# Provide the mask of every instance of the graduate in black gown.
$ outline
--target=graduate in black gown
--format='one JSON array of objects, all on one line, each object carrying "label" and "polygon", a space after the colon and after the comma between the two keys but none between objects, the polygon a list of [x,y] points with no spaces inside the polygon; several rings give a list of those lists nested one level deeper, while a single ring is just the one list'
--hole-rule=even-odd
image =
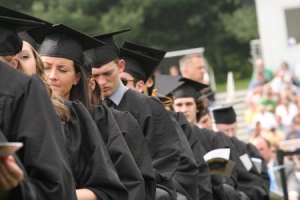
[{"label": "graduate in black gown", "polygon": [[[16,153],[15,160],[24,173],[24,178],[19,185],[10,192],[6,198],[11,199],[76,199],[74,183],[72,181],[72,175],[68,164],[61,123],[59,118],[55,111],[43,82],[36,76],[29,77],[4,63],[0,61],[0,107],[1,111],[0,118],[0,127],[5,139],[10,142],[23,142],[24,146]],[[41,24],[30,21],[0,16],[0,29],[1,34],[0,51],[0,56],[16,54],[22,49],[22,40],[18,37],[16,32],[28,30]]]},{"label": "graduate in black gown", "polygon": [[128,199],[128,195],[126,190],[119,179],[118,175],[109,156],[105,145],[97,127],[89,113],[83,105],[83,104],[77,101],[66,101],[65,105],[70,109],[71,119],[64,125],[64,129],[66,138],[66,144],[69,155],[69,159],[74,179],[76,184],[76,188],[85,188],[89,189],[99,197],[99,199],[107,200],[120,199]]},{"label": "graduate in black gown", "polygon": [[[146,140],[139,125],[133,116],[129,112],[125,111],[120,111],[113,108],[109,108],[124,138],[133,157],[135,162],[139,169],[143,177],[145,184],[145,199],[150,200],[155,199],[155,193],[156,183],[152,166],[152,162],[150,154],[148,149],[148,145]],[[110,111],[102,111],[107,107],[99,104],[102,102],[99,98],[97,101],[93,100],[96,105],[100,105],[99,108],[94,105],[93,113],[92,115],[100,129],[107,129],[107,124],[115,122],[104,118],[103,113]],[[95,80],[91,75],[91,63],[87,58],[83,67],[86,74],[87,78],[90,83],[90,87],[91,99],[96,95],[101,98],[101,91],[98,84],[91,82]],[[110,144],[108,137],[109,136],[104,135],[106,141]],[[142,199],[141,195],[139,198]],[[120,31],[120,33],[124,31]]]},{"label": "graduate in black gown", "polygon": [[[127,83],[127,87],[140,92],[144,91],[148,91],[148,84],[146,88],[147,81],[164,56],[166,52],[159,50],[155,49],[141,45],[128,42],[125,42],[122,47],[121,52],[121,56],[125,61],[125,68],[121,75],[122,80],[133,79],[137,80],[139,82],[131,84]],[[197,180],[198,172],[197,168],[193,154],[186,137],[183,131],[178,123],[175,118],[171,114],[171,118],[175,127],[180,140],[180,162],[178,167],[174,175],[173,180],[175,184],[176,189],[178,193],[177,198],[183,195],[181,198],[194,199],[198,198],[197,184]],[[157,62],[149,62],[147,55],[151,56],[157,59]],[[131,51],[125,49],[125,47],[130,48]]]},{"label": "graduate in black gown", "polygon": [[[180,112],[172,113],[177,120],[184,131],[192,149],[199,168],[198,187],[199,189],[200,199],[223,199],[225,198],[222,184],[220,175],[210,175],[210,173],[207,165],[203,158],[203,157],[207,152],[204,148],[202,144],[198,140],[194,131],[184,115]],[[199,95],[198,91],[206,86],[198,82],[190,81],[183,82],[187,79],[183,79],[182,78],[180,82],[180,77],[166,76],[156,76],[155,82],[157,90],[157,94],[165,96],[171,96],[176,99],[179,98],[190,98],[190,100],[196,104],[196,100],[198,99]],[[213,184],[213,190],[211,189]],[[171,94],[172,90],[174,92]]]},{"label": "graduate in black gown", "polygon": [[163,188],[158,192],[163,192],[167,197],[169,199],[176,199],[176,194],[173,183],[171,179],[179,163],[179,141],[178,137],[171,136],[175,129],[170,118],[159,101],[157,99],[148,97],[125,87],[120,80],[119,74],[124,68],[124,60],[120,59],[119,49],[115,43],[112,41],[105,41],[108,43],[103,47],[94,49],[94,52],[87,52],[88,56],[92,60],[92,72],[93,76],[99,85],[106,104],[113,107],[118,110],[125,111],[129,111],[138,122],[148,143],[148,146],[152,160],[152,164],[158,188]]},{"label": "graduate in black gown", "polygon": [[249,173],[252,175],[255,182],[255,186],[257,192],[261,199],[268,199],[269,189],[269,183],[270,183],[267,171],[266,164],[257,150],[252,144],[247,144],[241,141],[236,137],[237,131],[237,127],[236,114],[233,107],[235,104],[240,102],[232,102],[234,103],[223,104],[216,107],[211,107],[213,119],[217,129],[221,131],[228,136],[229,136],[232,143],[234,147],[240,156],[247,156],[250,162],[252,157],[258,158],[262,160],[262,170],[260,174],[257,170],[252,162],[253,166],[249,169]]},{"label": "graduate in black gown", "polygon": [[[182,111],[186,117],[190,124],[196,123],[199,119],[198,119],[201,115],[201,111],[204,110],[202,102],[199,98],[199,91],[205,87],[205,85],[186,78],[182,78],[178,80],[178,82],[182,81],[183,83],[177,86],[177,88],[173,90],[172,95],[174,102],[173,107],[175,111],[180,112]],[[235,181],[231,181],[231,186],[223,185],[222,178],[218,175],[211,175],[211,179],[213,190],[213,199],[222,199],[226,198],[229,199],[233,199],[238,198],[238,194],[235,190]],[[203,133],[198,127],[194,125],[192,129],[198,138],[199,142],[201,143],[204,148],[202,156],[206,153],[214,149],[214,141],[215,137],[213,134],[209,135],[201,134]],[[224,148],[229,146],[223,145]],[[218,136],[217,134],[214,135]]]},{"label": "graduate in black gown", "polygon": [[[147,142],[143,135],[142,131],[139,125],[134,118],[129,112],[125,111],[119,111],[113,108],[109,108],[124,138],[133,157],[135,162],[139,169],[143,177],[145,184],[145,199],[150,200],[155,198],[155,193],[156,183],[152,166],[152,162],[150,154],[148,148]],[[94,79],[91,75],[91,64],[87,58],[83,67],[85,72],[90,86],[90,94],[92,104],[94,103],[92,114],[93,118],[97,123],[100,129],[104,129],[103,126],[107,127],[107,121],[103,115],[103,108],[106,108],[106,106],[100,105],[102,103],[101,99],[101,91],[99,87],[95,82],[93,84]],[[106,139],[107,143],[111,143],[108,140],[108,136],[104,135]],[[100,109],[95,105],[99,105]],[[103,123],[99,123],[102,121]]]},{"label": "graduate in black gown", "polygon": [[[87,92],[82,92],[86,90],[86,78],[81,65],[84,63],[83,50],[86,49],[92,45],[96,46],[98,41],[77,31],[63,25],[55,25],[49,30],[40,30],[35,33],[29,33],[33,35],[37,34],[41,36],[41,32],[44,31],[45,38],[42,43],[39,51],[46,66],[46,78],[48,82],[56,91],[63,96],[65,100],[74,100],[79,99],[89,111],[92,111]],[[110,157],[117,171],[120,180],[128,191],[129,199],[145,199],[145,194],[144,181],[135,163],[124,139],[108,107],[104,106],[96,110],[101,109],[101,117],[106,121],[95,120],[105,143]],[[75,71],[71,77],[67,76],[64,74],[60,74],[60,70],[63,70],[69,72]],[[117,194],[116,190],[110,190],[116,194]],[[74,62],[73,67],[69,61]],[[74,48],[69,49],[70,45]],[[99,134],[98,131],[93,134]],[[85,115],[81,113],[77,115]],[[122,195],[121,191],[118,195]],[[104,197],[98,196],[100,199]]]}]

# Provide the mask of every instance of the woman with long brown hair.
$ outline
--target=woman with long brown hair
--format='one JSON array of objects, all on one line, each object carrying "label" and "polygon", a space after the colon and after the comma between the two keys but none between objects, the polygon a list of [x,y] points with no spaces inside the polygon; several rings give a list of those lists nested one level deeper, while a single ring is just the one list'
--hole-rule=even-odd
[{"label": "woman with long brown hair", "polygon": [[[2,111],[0,117],[0,128],[2,133],[1,142],[21,142],[25,145],[14,156],[2,157],[0,167],[0,199],[44,199],[48,198],[53,199],[76,199],[74,183],[68,183],[72,176],[65,155],[65,149],[60,121],[57,116],[43,84],[37,76],[29,77],[19,72],[1,61],[0,64],[0,92],[0,106]],[[19,66],[14,64],[16,54],[22,50],[22,41],[17,35],[15,30],[22,31],[41,25],[40,23],[8,17],[0,16],[0,56],[9,63],[16,67]],[[1,16],[3,13],[3,7],[1,7]],[[13,56],[10,60],[7,56]]]},{"label": "woman with long brown hair", "polygon": [[45,78],[54,94],[61,96],[71,115],[70,119],[63,125],[66,139],[66,145],[69,157],[71,168],[76,185],[76,193],[78,199],[127,199],[127,191],[121,183],[110,159],[102,138],[97,127],[93,121],[89,112],[91,109],[87,91],[87,81],[82,66],[84,62],[82,50],[102,45],[102,43],[80,32],[62,24],[58,24],[47,28],[30,33],[33,38],[41,38],[39,51],[44,65]]}]

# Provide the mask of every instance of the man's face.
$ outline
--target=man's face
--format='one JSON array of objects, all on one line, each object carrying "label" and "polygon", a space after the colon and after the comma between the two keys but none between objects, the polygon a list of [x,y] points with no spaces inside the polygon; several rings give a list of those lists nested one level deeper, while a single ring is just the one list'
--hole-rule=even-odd
[{"label": "man's face", "polygon": [[195,99],[191,97],[186,97],[188,98],[179,98],[175,100],[174,101],[174,105],[173,105],[175,113],[176,112],[181,112],[183,113],[190,124],[195,124],[196,122],[196,113],[197,111],[196,106]]},{"label": "man's face", "polygon": [[201,127],[211,130],[213,130],[212,125],[212,121],[211,117],[209,113],[207,113],[207,114],[201,117],[199,121],[199,123],[201,126]]},{"label": "man's face", "polygon": [[236,135],[237,130],[237,126],[236,122],[232,124],[216,124],[217,129],[222,132],[229,137],[237,136]]},{"label": "man's face", "polygon": [[126,72],[122,72],[120,75],[122,81],[123,80],[124,85],[129,88],[133,90],[137,91],[136,85],[136,81],[133,76]]},{"label": "man's face", "polygon": [[120,61],[116,62],[117,61],[112,61],[98,68],[92,68],[92,75],[100,87],[101,88],[102,96],[103,97],[108,97],[112,95],[115,91],[117,87],[118,87],[120,82],[120,78],[119,73],[121,73],[123,71],[124,67],[121,59]]},{"label": "man's face", "polygon": [[204,75],[206,71],[205,63],[203,59],[198,57],[193,57],[191,60],[191,65],[186,68],[187,70],[187,74],[186,72],[185,78],[188,78],[198,82],[203,80]]},{"label": "man's face", "polygon": [[264,68],[264,64],[263,60],[259,59],[256,61],[256,70],[262,72],[263,72]]},{"label": "man's face", "polygon": [[266,141],[263,140],[265,139],[260,138],[256,138],[258,139],[255,139],[252,143],[257,149],[266,162],[267,164],[271,159],[272,153],[272,149],[268,147]]}]

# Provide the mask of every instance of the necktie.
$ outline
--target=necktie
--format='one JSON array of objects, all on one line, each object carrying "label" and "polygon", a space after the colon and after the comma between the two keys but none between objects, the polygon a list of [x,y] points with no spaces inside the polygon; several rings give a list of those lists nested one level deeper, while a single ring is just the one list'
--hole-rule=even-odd
[{"label": "necktie", "polygon": [[114,103],[110,98],[105,98],[103,101],[104,104],[109,107],[114,107],[115,104]]},{"label": "necktie", "polygon": [[270,190],[275,191],[276,191],[276,184],[275,179],[273,173],[270,169],[271,168],[267,167],[269,179],[270,179]]}]

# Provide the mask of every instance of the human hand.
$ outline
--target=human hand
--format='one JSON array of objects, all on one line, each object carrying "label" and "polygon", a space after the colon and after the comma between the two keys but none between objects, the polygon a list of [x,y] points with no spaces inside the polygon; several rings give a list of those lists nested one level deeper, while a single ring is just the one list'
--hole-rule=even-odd
[{"label": "human hand", "polygon": [[24,173],[16,163],[12,155],[7,157],[0,157],[0,197],[3,197],[7,195],[13,188],[17,187],[19,183],[23,180],[24,176]]}]

